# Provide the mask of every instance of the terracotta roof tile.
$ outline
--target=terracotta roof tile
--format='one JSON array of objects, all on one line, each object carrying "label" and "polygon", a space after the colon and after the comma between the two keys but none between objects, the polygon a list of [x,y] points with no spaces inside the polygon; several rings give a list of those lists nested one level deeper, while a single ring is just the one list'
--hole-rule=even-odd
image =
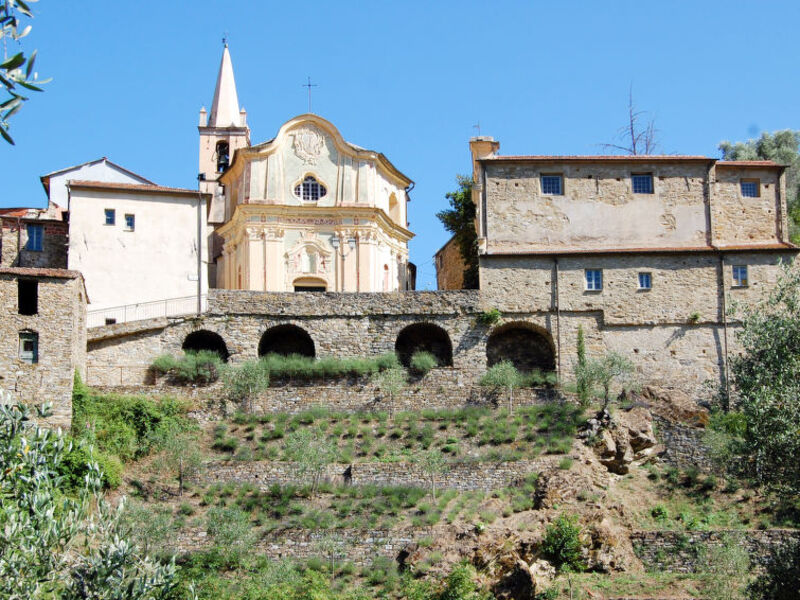
[{"label": "terracotta roof tile", "polygon": [[36,277],[45,277],[69,279],[83,279],[81,272],[73,270],[50,268],[6,267],[0,267],[0,274],[6,274]]},{"label": "terracotta roof tile", "polygon": [[707,161],[712,162],[717,159],[704,156],[696,155],[638,155],[634,156],[628,155],[499,155],[480,159],[486,161],[504,161],[502,160],[515,161],[523,160],[532,161],[600,161],[623,162],[660,162],[683,161]]},{"label": "terracotta roof tile", "polygon": [[548,256],[614,254],[657,253],[677,253],[686,252],[690,253],[705,252],[736,251],[774,251],[778,250],[795,251],[800,250],[797,246],[789,243],[779,242],[770,243],[748,244],[717,246],[690,246],[612,248],[594,248],[590,249],[576,248],[549,248],[513,251],[492,251],[491,249],[487,252],[487,256],[527,256],[544,255]]},{"label": "terracotta roof tile", "polygon": [[81,180],[70,180],[69,184],[71,188],[92,189],[105,189],[131,191],[136,192],[164,194],[197,195],[199,191],[195,190],[154,185],[119,183]]},{"label": "terracotta roof tile", "polygon": [[718,161],[716,166],[727,167],[766,167],[770,168],[779,167],[783,167],[785,166],[770,160],[749,160],[745,161]]}]

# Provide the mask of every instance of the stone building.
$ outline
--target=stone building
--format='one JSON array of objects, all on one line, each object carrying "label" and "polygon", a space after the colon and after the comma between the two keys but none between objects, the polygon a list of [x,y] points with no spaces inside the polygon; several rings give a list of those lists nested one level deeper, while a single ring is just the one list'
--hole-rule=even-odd
[{"label": "stone building", "polygon": [[87,336],[86,321],[86,295],[81,273],[62,269],[0,267],[0,388],[11,392],[13,399],[38,405],[48,400],[53,406],[52,424],[64,427],[70,426],[72,411],[71,396],[75,371],[85,376]]},{"label": "stone building", "polygon": [[452,237],[435,253],[434,257],[437,279],[437,290],[455,290],[464,289],[464,272],[467,266],[463,259],[458,245],[454,237]]},{"label": "stone building", "polygon": [[567,369],[574,359],[577,329],[583,325],[590,354],[616,350],[630,357],[647,379],[696,389],[704,380],[721,378],[735,341],[726,311],[729,302],[753,302],[774,284],[782,262],[791,261],[798,251],[788,237],[784,167],[769,161],[726,162],[699,156],[500,156],[498,142],[484,136],[471,141],[474,191],[477,213],[481,294],[483,303],[504,312],[509,340],[521,347],[537,348],[541,358],[535,366]]},{"label": "stone building", "polygon": [[67,268],[68,231],[68,224],[63,217],[63,211],[57,206],[51,203],[47,209],[25,208],[10,208],[0,209],[0,267]]},{"label": "stone building", "polygon": [[283,124],[274,139],[251,147],[245,111],[239,107],[229,50],[225,46],[210,114],[201,109],[199,128],[200,139],[200,188],[212,195],[209,222],[215,229],[210,241],[213,266],[210,273],[216,288],[266,291],[313,291],[390,292],[414,288],[408,261],[408,242],[413,235],[407,228],[407,204],[412,181],[399,171],[383,154],[348,143],[331,123],[314,114],[300,115]]}]

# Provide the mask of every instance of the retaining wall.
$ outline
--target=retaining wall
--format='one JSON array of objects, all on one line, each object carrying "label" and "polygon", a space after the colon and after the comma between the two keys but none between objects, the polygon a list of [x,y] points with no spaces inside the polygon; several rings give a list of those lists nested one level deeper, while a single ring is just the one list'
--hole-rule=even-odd
[{"label": "retaining wall", "polygon": [[[440,489],[453,489],[461,491],[479,490],[488,491],[519,485],[526,476],[552,467],[561,457],[544,457],[534,460],[524,460],[509,462],[498,462],[452,463],[448,470],[435,476],[436,486]],[[326,467],[322,479],[334,484],[429,487],[432,479],[419,464],[406,462],[386,463],[369,462],[349,464],[333,464]],[[294,463],[270,461],[244,461],[228,460],[207,463],[203,472],[197,479],[207,483],[249,483],[265,488],[273,484],[294,485],[309,480],[309,476],[300,476],[298,466]]]},{"label": "retaining wall", "polygon": [[768,530],[749,530],[681,531],[639,531],[631,533],[630,537],[635,553],[648,570],[687,573],[698,571],[707,566],[708,562],[704,555],[706,548],[721,545],[728,538],[732,544],[746,547],[755,566],[766,564],[771,548],[793,541],[800,541],[800,530],[770,529]]}]

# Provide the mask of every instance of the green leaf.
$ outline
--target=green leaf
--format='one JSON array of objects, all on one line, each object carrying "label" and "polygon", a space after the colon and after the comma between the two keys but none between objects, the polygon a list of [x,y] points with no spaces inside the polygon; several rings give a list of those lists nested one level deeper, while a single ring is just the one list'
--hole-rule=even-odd
[{"label": "green leaf", "polygon": [[3,69],[9,71],[17,68],[21,65],[25,63],[24,53],[20,52],[8,59],[4,62],[0,64],[0,69]]},{"label": "green leaf", "polygon": [[33,69],[37,54],[37,50],[34,50],[28,60],[26,71],[26,78],[30,78]]},{"label": "green leaf", "polygon": [[0,134],[6,142],[7,142],[12,145],[16,145],[15,144],[13,140],[7,132],[5,128],[6,127],[0,126]]}]

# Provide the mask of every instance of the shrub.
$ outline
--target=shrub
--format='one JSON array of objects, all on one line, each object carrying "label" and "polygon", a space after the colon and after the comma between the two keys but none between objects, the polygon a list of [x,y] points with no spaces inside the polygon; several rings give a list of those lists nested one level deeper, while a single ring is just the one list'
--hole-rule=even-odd
[{"label": "shrub", "polygon": [[434,368],[438,366],[438,360],[432,353],[424,351],[418,351],[413,354],[410,361],[410,367],[413,372],[420,375],[424,375]]},{"label": "shrub", "polygon": [[71,449],[65,453],[58,467],[58,474],[64,477],[65,489],[73,492],[85,485],[85,479],[89,471],[90,462],[96,462],[100,470],[102,484],[105,489],[115,489],[121,484],[122,466],[118,458],[93,449],[86,444],[80,442],[73,445]]},{"label": "shrub", "polygon": [[155,372],[164,375],[168,375],[173,382],[184,385],[192,383],[203,384],[212,383],[218,379],[223,365],[223,360],[216,352],[205,350],[198,351],[187,351],[180,357],[175,357],[168,355],[162,355],[155,359],[151,365],[151,369]]},{"label": "shrub", "polygon": [[577,523],[577,516],[561,514],[546,528],[542,549],[545,555],[556,567],[560,571],[568,570],[573,571],[582,571],[586,568],[582,558],[581,528]]},{"label": "shrub", "polygon": [[123,461],[139,459],[160,447],[167,435],[192,428],[185,415],[186,407],[173,398],[152,398],[144,396],[121,396],[113,394],[100,394],[84,385],[76,373],[73,389],[73,412],[71,433],[75,438],[89,442],[99,452],[96,457],[103,454],[110,458],[116,457]]},{"label": "shrub", "polygon": [[797,598],[797,591],[800,587],[800,542],[794,541],[772,548],[765,570],[748,588],[749,596],[755,600],[793,600]]},{"label": "shrub", "polygon": [[492,308],[481,313],[475,318],[477,322],[483,325],[490,326],[495,324],[499,322],[502,318],[502,314],[500,310],[496,308]]}]

